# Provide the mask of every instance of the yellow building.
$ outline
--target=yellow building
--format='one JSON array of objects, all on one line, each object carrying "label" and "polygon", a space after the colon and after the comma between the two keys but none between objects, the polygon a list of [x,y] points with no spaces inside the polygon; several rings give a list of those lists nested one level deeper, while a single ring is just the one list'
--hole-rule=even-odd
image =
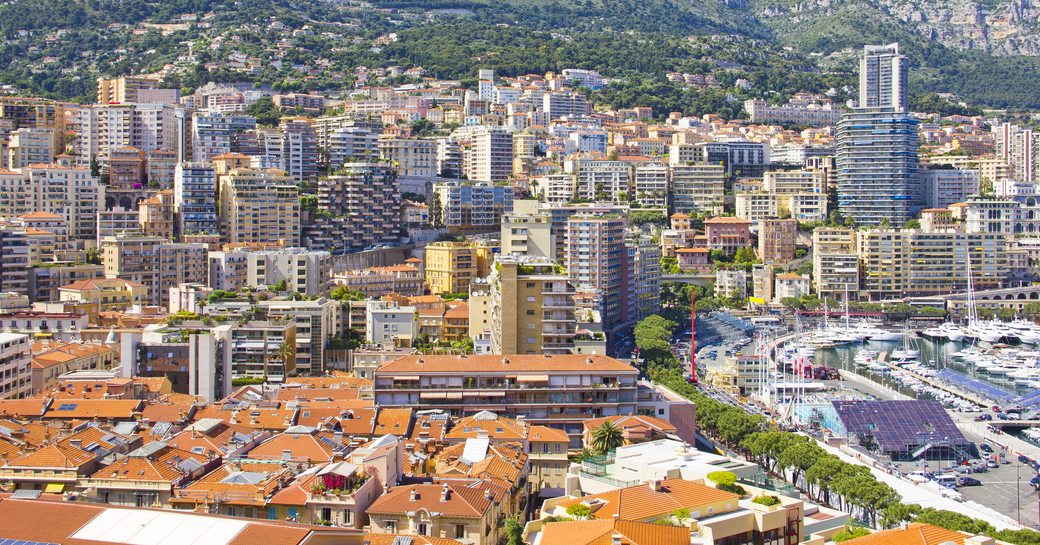
[{"label": "yellow building", "polygon": [[81,280],[58,288],[60,296],[60,301],[81,304],[97,305],[97,312],[118,311],[124,311],[134,305],[143,305],[148,303],[148,288],[144,285],[133,281],[115,278],[93,279]]},{"label": "yellow building", "polygon": [[433,294],[450,293],[467,293],[471,282],[474,278],[487,277],[493,248],[476,242],[463,242],[445,241],[432,243],[426,246],[424,267],[426,283]]}]

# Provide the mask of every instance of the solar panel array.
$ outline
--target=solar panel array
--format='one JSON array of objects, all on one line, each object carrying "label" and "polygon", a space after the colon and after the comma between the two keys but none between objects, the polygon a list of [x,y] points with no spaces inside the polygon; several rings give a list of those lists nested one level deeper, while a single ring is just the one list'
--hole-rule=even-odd
[{"label": "solar panel array", "polygon": [[25,540],[21,540],[6,538],[0,538],[0,545],[57,545],[52,543],[46,542],[42,542]]},{"label": "solar panel array", "polygon": [[971,443],[965,438],[939,402],[928,400],[855,401],[831,401],[842,423],[849,433],[856,433],[873,436],[881,450],[886,453],[903,452],[933,441],[944,441],[955,446],[970,448]]},{"label": "solar panel array", "polygon": [[968,376],[948,368],[945,368],[938,371],[937,376],[941,379],[955,385],[974,393],[981,395],[997,402],[1004,403],[1013,400],[1017,395],[997,386]]}]

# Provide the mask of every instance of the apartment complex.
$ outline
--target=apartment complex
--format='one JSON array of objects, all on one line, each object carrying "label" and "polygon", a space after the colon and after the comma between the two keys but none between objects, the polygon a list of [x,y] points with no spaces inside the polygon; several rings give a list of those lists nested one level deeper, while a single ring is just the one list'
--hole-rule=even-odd
[{"label": "apartment complex", "polygon": [[223,227],[222,238],[225,242],[235,244],[272,244],[288,246],[300,246],[300,212],[299,189],[283,171],[234,168],[220,178],[220,222]]},{"label": "apartment complex", "polygon": [[488,410],[510,418],[524,416],[526,421],[565,430],[571,438],[571,446],[580,445],[583,420],[590,418],[637,413],[637,388],[638,370],[620,361],[601,355],[547,355],[506,355],[462,356],[410,355],[381,365],[375,373],[375,402],[382,407],[418,407],[424,409],[439,409],[461,416]]},{"label": "apartment complex", "polygon": [[573,349],[576,325],[574,299],[574,290],[567,275],[562,272],[554,262],[545,258],[503,256],[498,259],[489,279],[490,290],[491,332],[491,351],[495,354],[567,354]]},{"label": "apartment complex", "polygon": [[492,258],[493,248],[476,241],[463,242],[443,241],[429,244],[425,247],[424,272],[426,283],[433,294],[450,293],[468,293],[470,283],[475,279],[487,276]]}]

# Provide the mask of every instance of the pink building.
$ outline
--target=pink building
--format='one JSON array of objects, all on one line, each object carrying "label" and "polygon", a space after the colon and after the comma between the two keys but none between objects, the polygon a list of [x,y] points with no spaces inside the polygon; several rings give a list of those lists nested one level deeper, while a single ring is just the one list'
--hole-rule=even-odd
[{"label": "pink building", "polygon": [[752,246],[751,240],[750,221],[734,217],[717,217],[704,220],[705,232],[709,250],[721,250],[729,254],[734,254],[739,248]]}]

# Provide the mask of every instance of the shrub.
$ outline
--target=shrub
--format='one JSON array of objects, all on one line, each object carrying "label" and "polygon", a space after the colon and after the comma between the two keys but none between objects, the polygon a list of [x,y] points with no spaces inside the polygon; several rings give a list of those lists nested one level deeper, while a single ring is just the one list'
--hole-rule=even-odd
[{"label": "shrub", "polygon": [[770,496],[762,495],[755,497],[752,501],[754,503],[766,506],[773,506],[778,505],[782,502],[775,496]]}]

